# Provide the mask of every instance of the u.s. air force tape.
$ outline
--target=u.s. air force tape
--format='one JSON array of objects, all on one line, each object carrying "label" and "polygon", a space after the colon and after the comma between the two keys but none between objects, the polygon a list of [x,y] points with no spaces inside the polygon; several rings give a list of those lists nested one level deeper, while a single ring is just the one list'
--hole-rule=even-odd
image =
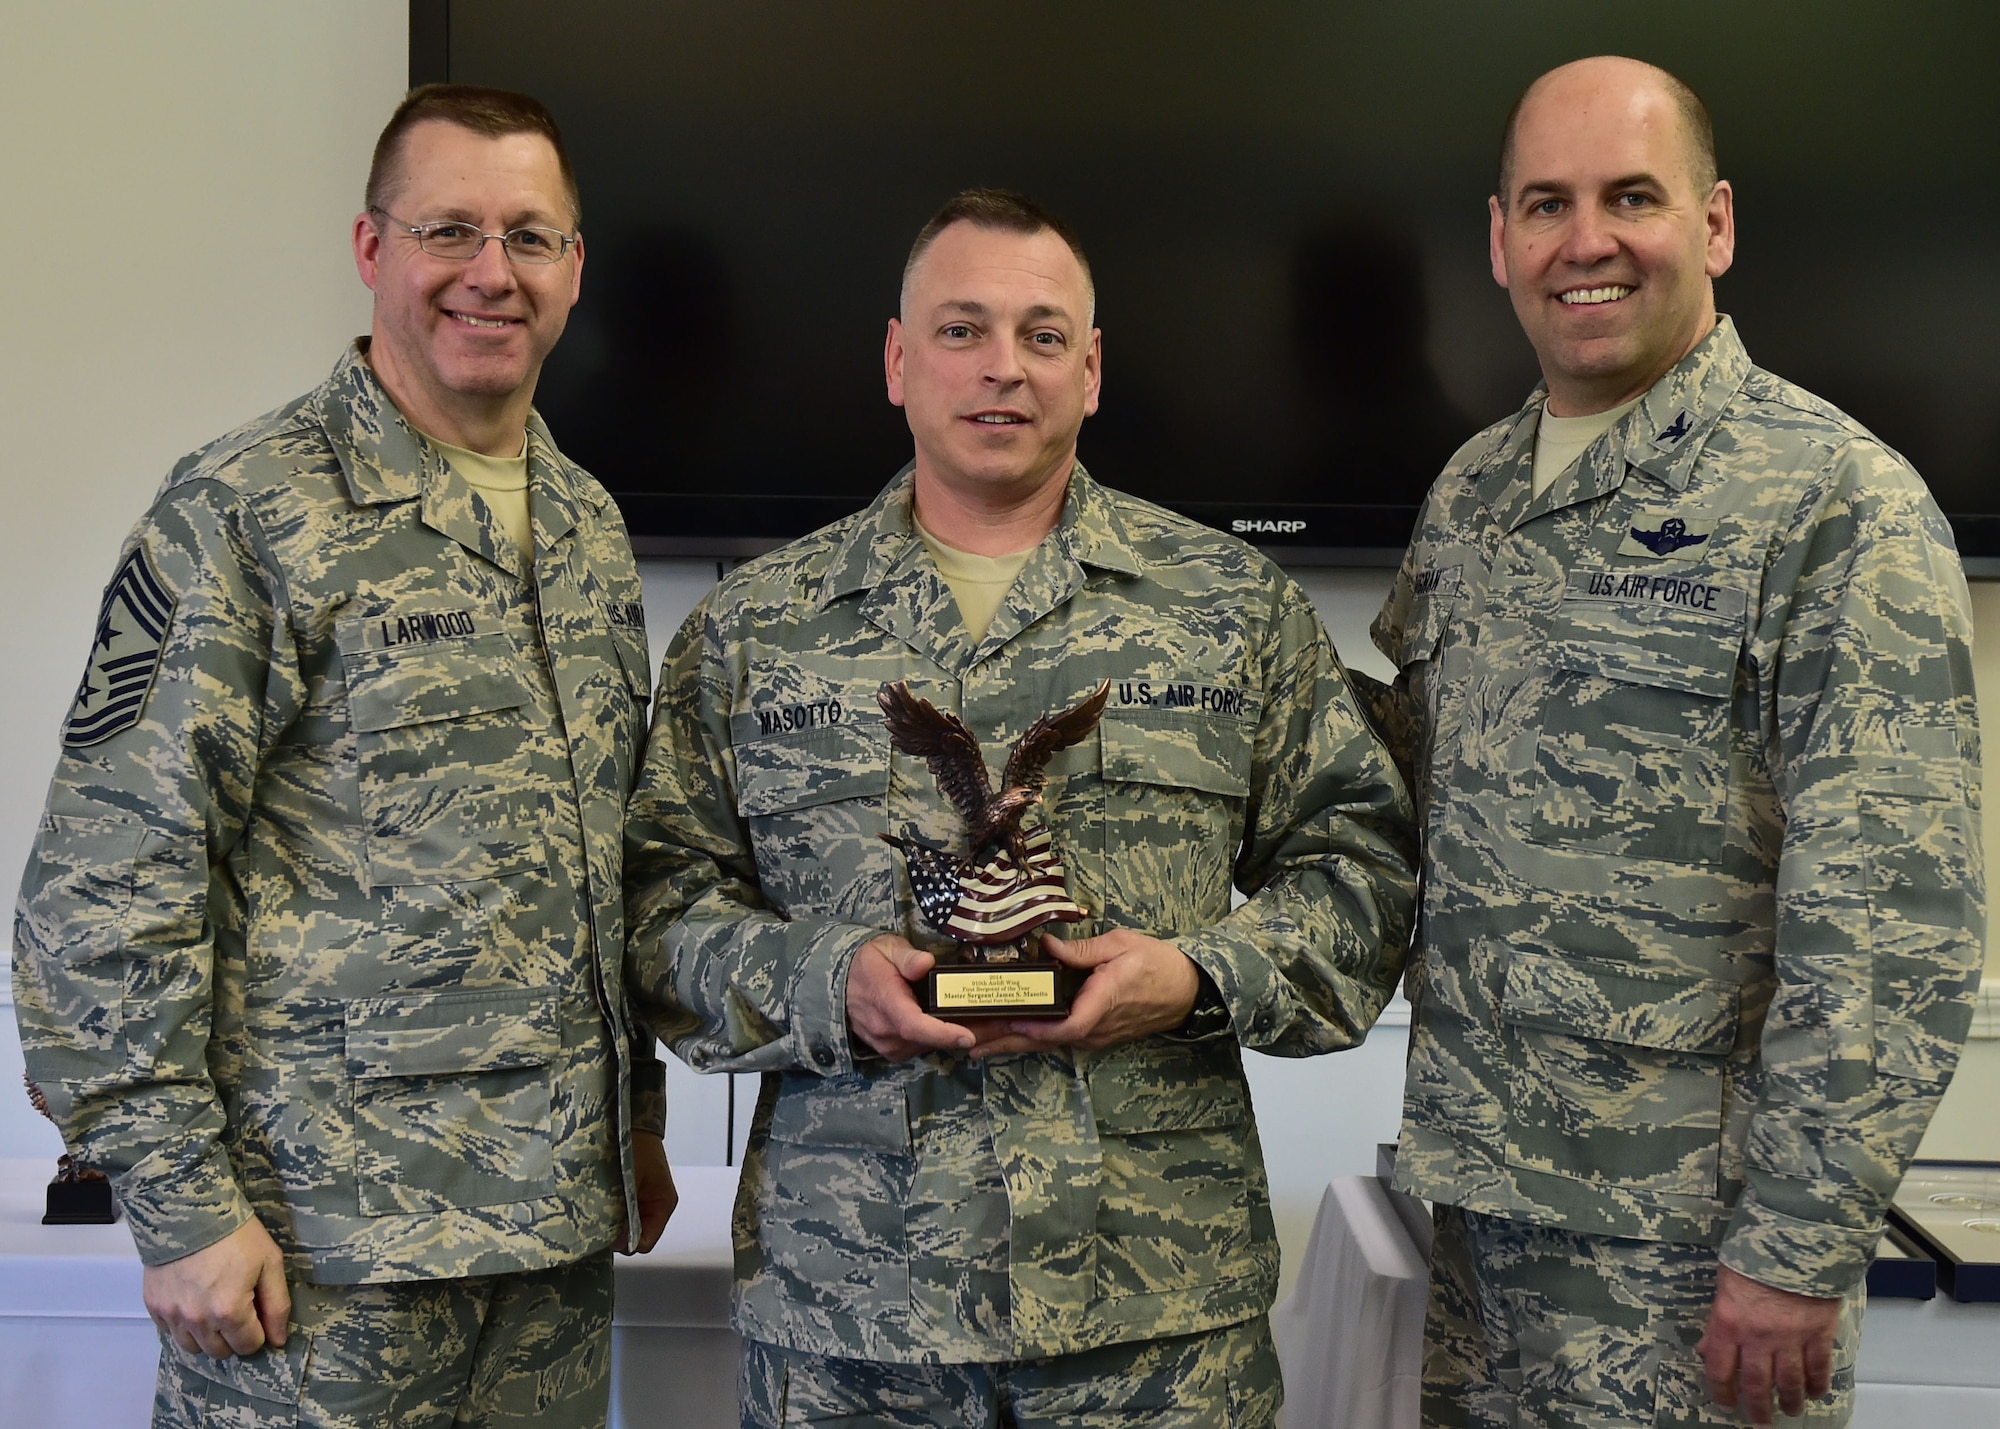
[{"label": "u.s. air force tape", "polygon": [[63,744],[74,749],[97,744],[137,724],[155,679],[176,599],[152,565],[143,545],[136,546],[121,564],[106,591],[88,664],[63,732]]}]

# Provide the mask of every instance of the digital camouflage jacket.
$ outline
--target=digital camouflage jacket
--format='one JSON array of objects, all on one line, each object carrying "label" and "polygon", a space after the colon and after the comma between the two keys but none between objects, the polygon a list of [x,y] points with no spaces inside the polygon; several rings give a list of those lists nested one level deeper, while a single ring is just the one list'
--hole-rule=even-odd
[{"label": "digital camouflage jacket", "polygon": [[[1032,555],[985,636],[975,644],[913,525],[907,472],[865,511],[733,572],[690,617],[671,647],[627,848],[635,985],[661,1010],[663,1034],[697,1070],[764,1073],[736,1212],[737,1326],[748,1337],[814,1353],[892,1361],[995,1362],[1198,1331],[1262,1314],[1276,1289],[1278,1253],[1240,1048],[1303,1056],[1358,1044],[1393,990],[1406,945],[1412,885],[1410,805],[1388,757],[1362,720],[1323,628],[1300,589],[1245,544],[1098,486],[1076,467],[1060,522]],[[1053,759],[1044,807],[1077,900],[1097,917],[1074,934],[1120,925],[1174,941],[1220,990],[1213,1027],[1088,1054],[1035,1054],[978,1062],[943,1054],[892,1066],[848,1037],[844,983],[853,953],[884,929],[935,949],[899,860],[877,834],[910,832],[963,853],[965,832],[922,761],[891,751],[875,697],[893,679],[968,722],[994,766],[1033,720],[1112,684],[1097,734]]]},{"label": "digital camouflage jacket", "polygon": [[1729,1266],[1777,1288],[1826,1297],[1860,1285],[1888,1202],[1952,1072],[1969,1018],[1984,930],[1979,761],[1967,593],[1947,526],[1909,465],[1836,409],[1751,364],[1727,318],[1538,499],[1529,480],[1541,396],[1461,449],[1435,485],[1373,636],[1401,674],[1367,693],[1417,792],[1426,858],[1412,999],[1418,1003],[1397,1176],[1404,1189],[1478,1211],[1625,1237],[1713,1241]]},{"label": "digital camouflage jacket", "polygon": [[[411,430],[353,349],[321,388],[180,461],[130,539],[111,587],[21,892],[14,943],[17,1010],[27,1062],[71,1148],[112,1175],[143,1259],[152,1265],[204,1248],[258,1214],[296,1274],[325,1284],[459,1276],[549,1267],[606,1247],[630,1214],[627,1031],[620,990],[622,821],[643,735],[650,676],[637,577],[622,523],[603,489],[560,455],[537,418],[529,426],[535,569],[434,449]],[[658,1064],[646,1039],[645,1116],[658,1119]]]}]

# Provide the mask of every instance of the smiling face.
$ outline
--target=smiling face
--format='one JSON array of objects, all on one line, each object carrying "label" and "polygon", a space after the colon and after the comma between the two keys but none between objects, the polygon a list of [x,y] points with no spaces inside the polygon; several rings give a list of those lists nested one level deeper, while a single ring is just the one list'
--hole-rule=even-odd
[{"label": "smiling face", "polygon": [[1716,322],[1712,280],[1730,267],[1734,242],[1732,194],[1726,181],[1697,193],[1690,146],[1679,110],[1654,69],[1629,60],[1597,59],[1566,66],[1538,80],[1521,107],[1514,132],[1510,192],[1490,200],[1490,257],[1495,280],[1508,289],[1515,312],[1539,359],[1555,416],[1577,416],[1602,411],[1643,394],[1706,335]]},{"label": "smiling face", "polygon": [[[557,263],[538,265],[512,261],[497,241],[486,243],[470,262],[438,258],[422,251],[415,237],[393,223],[364,213],[356,219],[353,236],[357,269],[375,295],[369,363],[410,422],[430,436],[481,451],[497,443],[515,455],[542,363],[560,336],[580,291],[581,242]],[[493,234],[528,225],[574,231],[556,153],[545,138],[531,133],[487,137],[446,121],[425,121],[406,134],[386,207],[399,220],[413,226],[454,219]]]},{"label": "smiling face", "polygon": [[1091,322],[1090,293],[1081,265],[1061,237],[1049,230],[1024,235],[961,221],[938,233],[906,283],[902,317],[891,321],[884,354],[889,400],[904,408],[915,442],[919,509],[924,507],[927,487],[942,487],[959,505],[994,508],[1020,505],[1068,476],[1082,420],[1098,408],[1101,339]]}]

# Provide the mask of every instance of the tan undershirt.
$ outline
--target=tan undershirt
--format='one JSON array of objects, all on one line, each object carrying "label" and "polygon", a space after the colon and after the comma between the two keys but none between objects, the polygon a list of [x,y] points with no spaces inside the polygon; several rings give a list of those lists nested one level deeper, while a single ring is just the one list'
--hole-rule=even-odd
[{"label": "tan undershirt", "polygon": [[983,638],[1016,578],[1033,553],[1034,548],[994,558],[958,550],[941,542],[913,519],[915,529],[957,602],[963,621],[976,642]]},{"label": "tan undershirt", "polygon": [[496,458],[429,438],[458,475],[477,490],[492,510],[502,529],[531,564],[533,560],[533,536],[528,493],[527,450],[525,436],[521,453],[513,458]]},{"label": "tan undershirt", "polygon": [[1598,438],[1643,400],[1642,396],[1603,412],[1577,417],[1558,417],[1543,409],[1537,433],[1532,479],[1534,496],[1539,497]]}]

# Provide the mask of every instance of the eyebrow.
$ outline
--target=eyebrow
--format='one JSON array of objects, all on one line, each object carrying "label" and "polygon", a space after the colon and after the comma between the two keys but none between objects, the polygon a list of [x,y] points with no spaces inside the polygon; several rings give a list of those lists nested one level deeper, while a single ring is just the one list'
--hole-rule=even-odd
[{"label": "eyebrow", "polygon": [[[1572,191],[1571,186],[1552,180],[1536,180],[1521,184],[1516,191],[1517,202],[1533,196],[1555,195],[1559,196],[1566,195]],[[1658,176],[1648,172],[1640,171],[1610,180],[1604,187],[1611,190],[1625,190],[1644,187],[1663,189],[1667,186]]]},{"label": "eyebrow", "polygon": [[[939,303],[935,311],[940,315],[951,313],[977,318],[985,318],[991,315],[990,309],[984,304],[971,299],[948,299]],[[1026,321],[1033,322],[1054,319],[1068,320],[1070,315],[1062,307],[1046,304],[1037,304],[1024,310],[1021,316]]]}]

